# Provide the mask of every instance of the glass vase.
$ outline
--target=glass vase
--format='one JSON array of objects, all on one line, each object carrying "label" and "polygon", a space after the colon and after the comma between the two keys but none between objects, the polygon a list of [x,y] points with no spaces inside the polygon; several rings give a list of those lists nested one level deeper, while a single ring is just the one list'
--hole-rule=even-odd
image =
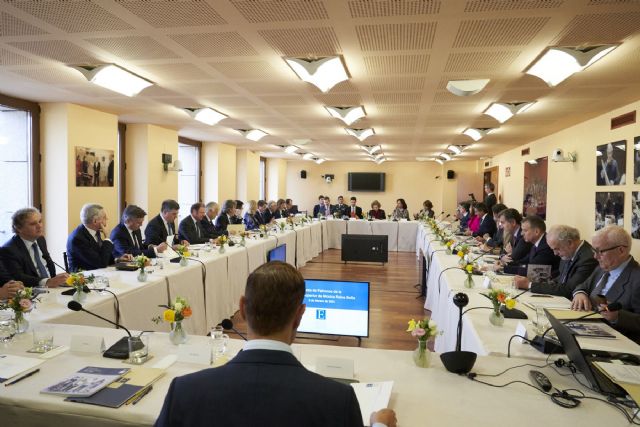
[{"label": "glass vase", "polygon": [[73,300],[81,304],[85,302],[87,298],[87,293],[80,289],[76,289],[72,297]]},{"label": "glass vase", "polygon": [[501,327],[504,323],[504,316],[500,311],[499,309],[495,310],[494,308],[491,313],[489,319],[490,323],[495,326]]},{"label": "glass vase", "polygon": [[140,270],[139,268],[139,272],[137,276],[137,280],[140,282],[146,282],[147,278],[147,272],[143,269],[145,268],[141,268]]},{"label": "glass vase", "polygon": [[25,317],[24,312],[15,312],[16,334],[21,334],[26,332],[29,328],[29,322]]},{"label": "glass vase", "polygon": [[243,235],[239,244],[242,247],[246,247],[246,241],[244,236]]},{"label": "glass vase", "polygon": [[226,252],[225,245],[226,244],[222,244],[219,249],[219,254],[224,254]]},{"label": "glass vase", "polygon": [[431,352],[427,348],[427,341],[418,340],[418,347],[414,350],[413,354],[413,358],[414,362],[417,367],[426,368],[430,366]]},{"label": "glass vase", "polygon": [[170,342],[175,345],[184,344],[187,340],[187,335],[186,331],[182,328],[182,321],[176,321],[171,324],[171,331],[169,335]]},{"label": "glass vase", "polygon": [[464,287],[469,289],[474,288],[475,284],[473,277],[471,274],[467,274],[467,276],[464,283]]},{"label": "glass vase", "polygon": [[179,265],[183,267],[188,265],[188,259],[186,257],[182,256],[180,259]]}]

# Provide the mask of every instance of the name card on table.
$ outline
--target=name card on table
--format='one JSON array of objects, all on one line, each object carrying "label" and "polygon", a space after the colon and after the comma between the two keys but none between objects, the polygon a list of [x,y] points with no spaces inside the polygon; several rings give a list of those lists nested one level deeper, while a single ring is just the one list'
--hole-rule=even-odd
[{"label": "name card on table", "polygon": [[210,345],[194,344],[181,344],[178,348],[178,356],[177,361],[185,363],[189,363],[209,366],[211,363],[211,359],[212,351]]},{"label": "name card on table", "polygon": [[106,348],[103,337],[98,336],[76,335],[72,335],[71,340],[70,348],[71,352],[92,353],[100,353],[104,352]]},{"label": "name card on table", "polygon": [[490,289],[491,287],[491,278],[485,275],[484,278],[482,285],[481,285],[483,289]]},{"label": "name card on table", "polygon": [[522,343],[525,341],[520,337],[528,338],[527,333],[527,329],[525,325],[521,322],[518,322],[518,324],[515,331],[515,335],[516,335],[520,336],[513,339],[517,342]]}]

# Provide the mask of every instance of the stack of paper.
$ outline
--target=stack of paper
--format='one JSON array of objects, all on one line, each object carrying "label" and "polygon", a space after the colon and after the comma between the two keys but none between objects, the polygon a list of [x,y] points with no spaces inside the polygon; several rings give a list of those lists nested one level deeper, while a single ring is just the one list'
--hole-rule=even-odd
[{"label": "stack of paper", "polygon": [[372,413],[388,407],[389,402],[393,385],[393,381],[384,381],[386,382],[366,383],[352,383],[351,385],[354,389],[358,400],[362,415],[363,421],[363,425],[368,426],[370,425],[370,417]]},{"label": "stack of paper", "polygon": [[0,355],[0,383],[4,382],[23,373],[24,373],[43,363],[44,361],[39,359],[10,355]]}]

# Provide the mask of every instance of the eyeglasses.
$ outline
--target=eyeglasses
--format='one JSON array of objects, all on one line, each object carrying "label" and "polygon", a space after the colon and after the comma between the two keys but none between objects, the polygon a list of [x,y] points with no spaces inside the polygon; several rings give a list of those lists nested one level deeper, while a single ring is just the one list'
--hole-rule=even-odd
[{"label": "eyeglasses", "polygon": [[609,251],[622,247],[626,248],[628,246],[624,245],[618,245],[609,248],[600,250],[601,249],[592,248],[592,250],[594,254],[594,256],[600,256]]}]

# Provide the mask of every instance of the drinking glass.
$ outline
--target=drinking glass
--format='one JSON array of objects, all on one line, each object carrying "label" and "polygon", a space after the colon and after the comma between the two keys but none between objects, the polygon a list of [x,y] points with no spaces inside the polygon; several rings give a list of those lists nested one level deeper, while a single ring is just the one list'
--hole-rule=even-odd
[{"label": "drinking glass", "polygon": [[550,325],[549,321],[544,310],[544,307],[536,307],[536,322],[535,326],[536,332],[540,335],[542,335]]},{"label": "drinking glass", "polygon": [[211,334],[214,359],[216,359],[223,356],[226,352],[229,339],[228,335],[224,333],[222,326],[217,326],[211,329]]},{"label": "drinking glass", "polygon": [[40,353],[45,353],[53,348],[54,331],[52,326],[43,324],[39,324],[34,327],[33,332],[33,351]]},{"label": "drinking glass", "polygon": [[7,311],[0,311],[0,343],[6,343],[12,340],[16,333],[16,324],[12,314]]},{"label": "drinking glass", "polygon": [[133,336],[128,338],[129,351],[129,358],[128,362],[132,364],[140,365],[146,362],[148,358],[149,348],[149,335],[143,335],[137,336]]}]

